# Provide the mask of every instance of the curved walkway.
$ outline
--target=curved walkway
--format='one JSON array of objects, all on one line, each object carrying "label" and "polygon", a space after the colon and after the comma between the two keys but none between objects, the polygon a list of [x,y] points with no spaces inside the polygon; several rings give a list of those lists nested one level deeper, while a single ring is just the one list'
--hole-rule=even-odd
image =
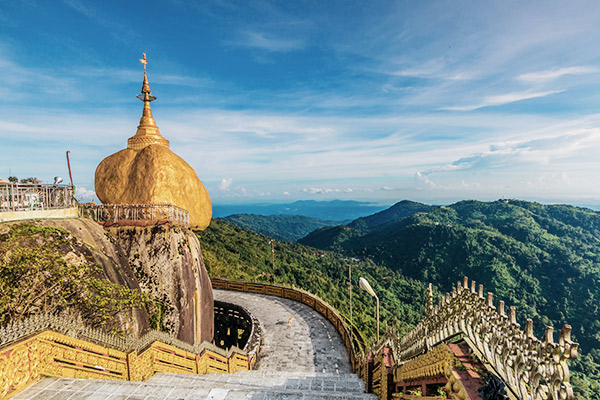
[{"label": "curved walkway", "polygon": [[307,305],[288,299],[257,294],[222,290],[214,290],[214,299],[237,304],[247,309],[260,323],[263,336],[258,362],[256,366],[256,370],[288,372],[348,373],[352,372],[347,351],[338,333],[331,323],[322,315]]}]

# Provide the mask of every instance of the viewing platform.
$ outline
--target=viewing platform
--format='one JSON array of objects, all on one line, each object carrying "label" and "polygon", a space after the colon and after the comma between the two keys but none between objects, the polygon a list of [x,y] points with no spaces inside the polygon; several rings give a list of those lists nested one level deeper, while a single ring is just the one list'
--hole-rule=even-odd
[{"label": "viewing platform", "polygon": [[69,218],[73,218],[78,217],[77,203],[74,196],[74,186],[69,185],[41,184],[0,183],[0,222],[30,219]]}]

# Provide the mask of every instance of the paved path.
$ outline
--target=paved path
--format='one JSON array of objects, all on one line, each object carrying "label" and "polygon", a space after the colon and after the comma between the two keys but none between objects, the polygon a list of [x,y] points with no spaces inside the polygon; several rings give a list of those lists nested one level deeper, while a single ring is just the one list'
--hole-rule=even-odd
[{"label": "paved path", "polygon": [[339,334],[330,322],[318,312],[306,305],[292,300],[271,296],[221,290],[214,290],[214,299],[240,305],[248,310],[259,322],[263,331],[263,341],[256,370],[295,372],[299,371],[329,373],[352,372],[347,351]]},{"label": "paved path", "polygon": [[199,375],[158,373],[145,382],[132,382],[76,379],[66,378],[45,378],[26,390],[14,396],[12,400],[85,400],[169,400],[174,399],[197,400],[235,400],[244,399],[261,400],[276,399],[299,400],[332,400],[339,399],[354,400],[377,399],[373,394],[364,394],[364,383],[351,370],[347,352],[337,331],[321,314],[302,303],[276,297],[229,291],[214,290],[215,299],[241,305],[251,312],[260,324],[264,335],[256,370],[238,372],[234,374],[213,374]]}]

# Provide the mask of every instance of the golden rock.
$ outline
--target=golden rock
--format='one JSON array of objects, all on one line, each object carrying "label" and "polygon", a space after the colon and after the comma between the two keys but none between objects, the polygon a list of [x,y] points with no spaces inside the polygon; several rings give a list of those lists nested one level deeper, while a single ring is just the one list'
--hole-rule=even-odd
[{"label": "golden rock", "polygon": [[144,64],[144,79],[140,98],[144,103],[143,113],[136,134],[128,140],[127,148],[105,158],[98,166],[95,173],[95,190],[97,196],[103,204],[173,204],[187,210],[190,215],[190,225],[203,230],[209,225],[212,215],[212,206],[209,194],[191,166],[169,149],[169,141],[161,135],[153,117],[149,103],[156,99],[151,93],[146,72],[146,56],[141,60]]}]

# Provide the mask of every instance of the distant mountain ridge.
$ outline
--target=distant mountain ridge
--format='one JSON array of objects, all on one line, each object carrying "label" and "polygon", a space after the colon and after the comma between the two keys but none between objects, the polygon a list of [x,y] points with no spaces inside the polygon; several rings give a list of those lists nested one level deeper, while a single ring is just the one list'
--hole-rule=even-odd
[{"label": "distant mountain ridge", "polygon": [[348,227],[361,230],[368,230],[378,225],[402,219],[420,212],[427,212],[437,207],[428,205],[407,200],[402,200],[389,208],[374,214],[364,217],[359,218],[347,224]]},{"label": "distant mountain ridge", "polygon": [[367,232],[379,226],[401,220],[418,213],[431,211],[437,207],[407,200],[402,200],[387,209],[368,216],[359,218],[352,221],[346,225],[331,226],[318,229],[310,233],[305,237],[297,240],[302,244],[319,248],[324,248],[334,250],[343,250],[341,244],[350,238],[362,237]]},{"label": "distant mountain ridge", "polygon": [[336,200],[328,201],[302,200],[291,203],[281,204],[240,204],[236,205],[218,204],[213,204],[213,218],[221,218],[236,214],[277,215],[300,215],[318,219],[336,221],[339,223],[349,221],[381,211],[388,208],[390,206],[380,205],[375,203],[367,202]]},{"label": "distant mountain ridge", "polygon": [[276,239],[290,242],[294,242],[317,229],[327,226],[335,225],[336,221],[329,221],[298,215],[273,215],[267,216],[251,214],[234,214],[221,219],[241,227]]}]

